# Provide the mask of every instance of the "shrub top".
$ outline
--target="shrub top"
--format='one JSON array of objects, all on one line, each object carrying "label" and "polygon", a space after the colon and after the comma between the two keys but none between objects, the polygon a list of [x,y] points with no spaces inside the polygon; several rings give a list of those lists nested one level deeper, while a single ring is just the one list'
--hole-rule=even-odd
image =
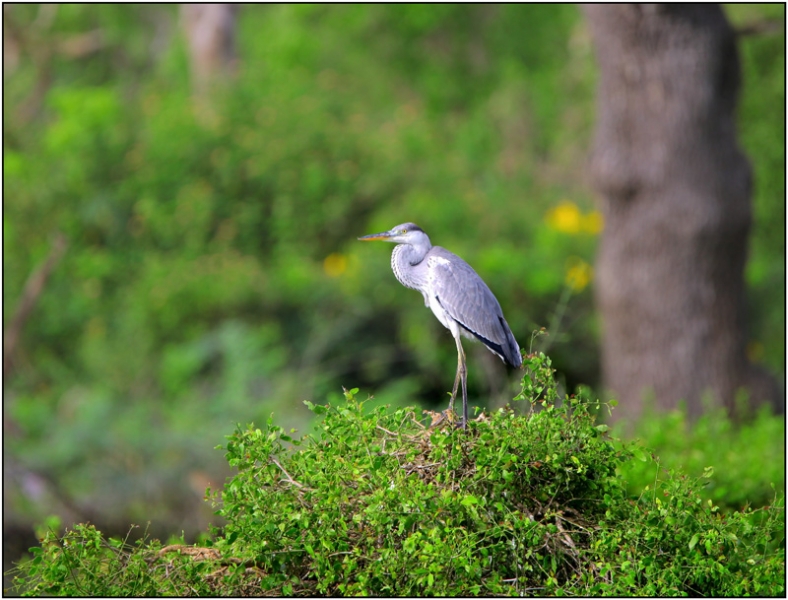
[{"label": "shrub top", "polygon": [[264,428],[239,427],[226,444],[227,459],[237,472],[213,498],[227,523],[202,547],[141,542],[132,550],[115,540],[105,541],[93,528],[80,526],[61,539],[50,535],[16,580],[34,593],[90,594],[335,595],[404,596],[437,595],[784,595],[784,515],[782,501],[764,509],[722,515],[698,494],[702,481],[675,474],[636,499],[630,498],[618,471],[637,452],[608,438],[605,425],[596,425],[593,415],[600,403],[572,397],[559,406],[549,359],[538,354],[527,358],[520,400],[526,400],[526,415],[507,408],[476,416],[465,432],[432,412],[434,425],[427,426],[412,408],[366,410],[353,389],[340,406],[308,406],[324,418],[314,433],[295,440],[270,419]]}]

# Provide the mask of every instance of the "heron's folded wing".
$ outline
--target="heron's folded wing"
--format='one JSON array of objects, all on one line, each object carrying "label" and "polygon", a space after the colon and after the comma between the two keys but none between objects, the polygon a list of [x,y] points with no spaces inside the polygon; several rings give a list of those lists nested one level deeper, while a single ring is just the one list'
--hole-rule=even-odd
[{"label": "heron's folded wing", "polygon": [[507,362],[516,366],[520,364],[519,349],[504,317],[499,303],[489,288],[467,262],[450,252],[440,247],[433,247],[427,257],[431,288],[444,310],[466,330],[471,333]]}]

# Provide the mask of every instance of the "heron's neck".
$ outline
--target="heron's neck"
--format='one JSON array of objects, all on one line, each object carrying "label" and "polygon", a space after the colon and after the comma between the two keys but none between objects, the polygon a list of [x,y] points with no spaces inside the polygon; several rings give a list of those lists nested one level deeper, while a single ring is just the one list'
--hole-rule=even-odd
[{"label": "heron's neck", "polygon": [[415,289],[421,289],[420,282],[417,272],[418,270],[413,268],[420,264],[423,260],[432,245],[425,245],[413,246],[409,244],[399,244],[393,249],[391,263],[393,272],[402,285]]}]

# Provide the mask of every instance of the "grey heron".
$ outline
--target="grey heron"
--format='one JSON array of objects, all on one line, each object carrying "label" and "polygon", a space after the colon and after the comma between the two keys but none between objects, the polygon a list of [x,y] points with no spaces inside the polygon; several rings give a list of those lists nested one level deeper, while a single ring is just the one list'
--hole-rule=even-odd
[{"label": "grey heron", "polygon": [[459,382],[462,386],[463,402],[463,413],[462,426],[466,429],[468,417],[466,360],[461,341],[461,336],[479,340],[491,351],[512,367],[519,368],[523,362],[520,349],[504,317],[499,303],[487,285],[468,263],[458,256],[439,246],[433,246],[425,232],[414,223],[403,223],[388,231],[359,237],[361,241],[381,240],[397,244],[392,253],[391,264],[394,274],[402,285],[420,291],[424,297],[425,305],[430,308],[441,324],[449,330],[455,339],[458,355],[458,365],[449,407],[452,412]]}]

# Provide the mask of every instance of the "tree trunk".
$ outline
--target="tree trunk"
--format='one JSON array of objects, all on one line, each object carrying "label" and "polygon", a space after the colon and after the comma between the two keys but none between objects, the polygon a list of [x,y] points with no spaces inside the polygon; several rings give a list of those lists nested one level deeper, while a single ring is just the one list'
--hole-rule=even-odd
[{"label": "tree trunk", "polygon": [[739,390],[747,388],[752,405],[770,401],[779,411],[785,400],[776,380],[747,362],[744,281],[743,277],[751,219],[751,169],[737,142],[734,115],[740,76],[734,33],[718,5],[617,5],[584,6],[595,45],[601,76],[598,91],[597,128],[590,166],[594,183],[602,197],[605,226],[597,259],[596,299],[602,319],[602,372],[604,384],[621,403],[613,417],[632,419],[640,414],[644,398],[652,397],[656,408],[669,410],[685,399],[691,417],[702,413],[704,396],[734,411]]},{"label": "tree trunk", "polygon": [[237,4],[227,4],[205,3],[207,4],[185,4],[181,5],[183,24],[188,38],[193,87],[198,98],[205,98],[213,82],[224,79],[233,74],[237,60],[235,46]]}]

